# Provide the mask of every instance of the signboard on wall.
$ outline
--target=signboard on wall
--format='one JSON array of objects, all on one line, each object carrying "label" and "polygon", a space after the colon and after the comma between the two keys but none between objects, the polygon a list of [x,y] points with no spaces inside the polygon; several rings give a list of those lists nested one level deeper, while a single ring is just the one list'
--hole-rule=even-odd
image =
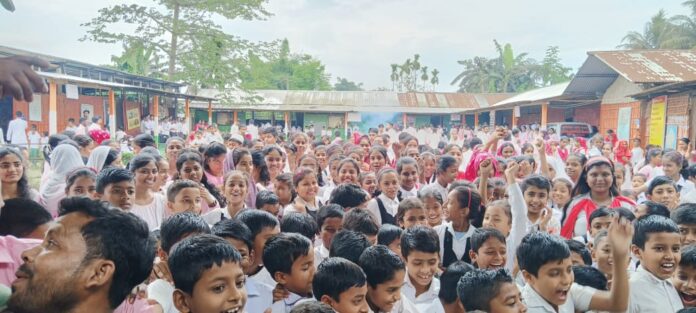
[{"label": "signboard on wall", "polygon": [[78,86],[76,85],[70,84],[66,84],[65,86],[66,98],[71,99],[78,99],[79,97]]},{"label": "signboard on wall", "polygon": [[126,109],[127,123],[127,128],[130,130],[135,129],[139,129],[140,127],[140,123],[141,119],[140,114],[140,109],[136,107],[137,108],[131,108],[127,110]]},{"label": "signboard on wall", "polygon": [[653,99],[652,101],[649,125],[649,143],[655,145],[660,146],[664,146],[665,130],[666,108],[667,96],[661,96]]},{"label": "signboard on wall", "polygon": [[678,137],[678,126],[676,125],[666,125],[665,143],[664,148],[669,149],[676,149],[676,145]]},{"label": "signboard on wall", "polygon": [[618,115],[617,136],[619,140],[630,140],[631,113],[632,107],[624,107],[619,109]]}]

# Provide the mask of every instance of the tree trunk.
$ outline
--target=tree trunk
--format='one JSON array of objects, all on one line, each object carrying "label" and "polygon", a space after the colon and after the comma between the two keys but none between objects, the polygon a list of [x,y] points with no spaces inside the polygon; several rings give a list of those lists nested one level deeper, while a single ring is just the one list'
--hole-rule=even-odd
[{"label": "tree trunk", "polygon": [[173,81],[173,76],[175,72],[175,67],[177,59],[178,30],[178,22],[180,10],[180,4],[175,2],[174,7],[172,27],[172,32],[171,36],[169,56],[168,69],[168,79]]}]

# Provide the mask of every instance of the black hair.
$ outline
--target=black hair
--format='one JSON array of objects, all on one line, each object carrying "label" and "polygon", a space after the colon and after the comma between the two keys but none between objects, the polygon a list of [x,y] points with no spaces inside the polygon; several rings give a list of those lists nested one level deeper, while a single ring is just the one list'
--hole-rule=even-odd
[{"label": "black hair", "polygon": [[641,217],[641,218],[653,215],[657,215],[669,218],[671,214],[668,208],[664,205],[663,204],[648,200],[648,201],[643,202],[641,205],[645,206],[646,210],[646,211],[645,215]]},{"label": "black hair", "polygon": [[204,158],[203,166],[206,171],[210,171],[208,164],[209,159],[223,155],[227,155],[227,147],[221,143],[217,142],[211,142],[206,148],[203,154]]},{"label": "black hair", "polygon": [[332,218],[336,218],[343,219],[344,213],[343,209],[340,205],[334,204],[328,204],[323,206],[318,210],[316,218],[318,231],[320,231],[326,219]]},{"label": "black hair", "polygon": [[525,236],[518,247],[516,254],[520,270],[524,270],[534,276],[538,276],[539,269],[544,265],[551,262],[555,262],[570,258],[571,253],[569,248],[565,241],[560,237],[543,232],[532,232]]},{"label": "black hair", "polygon": [[194,234],[210,234],[211,232],[209,225],[199,216],[189,212],[184,212],[173,215],[163,221],[160,230],[160,234],[161,238],[160,242],[160,246],[163,251],[168,254],[173,246],[184,238]]},{"label": "black hair", "polygon": [[253,166],[259,171],[259,181],[257,182],[264,184],[264,185],[269,183],[271,179],[270,177],[270,173],[266,164],[264,154],[260,151],[255,151],[251,153]]},{"label": "black hair", "polygon": [[4,201],[4,205],[0,211],[0,236],[6,236],[10,235],[19,238],[23,238],[32,233],[38,227],[52,221],[52,216],[43,206],[33,200],[21,198],[13,198]]},{"label": "black hair", "polygon": [[106,203],[82,197],[72,197],[61,200],[59,211],[60,216],[72,213],[81,213],[94,218],[81,228],[81,233],[87,248],[82,264],[87,264],[89,260],[101,258],[113,261],[115,266],[108,297],[110,306],[113,309],[119,306],[131,292],[134,287],[146,280],[152,270],[156,249],[156,242],[149,232],[147,223],[133,214],[114,209]]},{"label": "black hair", "polygon": [[438,234],[431,228],[423,226],[417,226],[406,230],[405,231],[401,238],[401,252],[404,258],[407,259],[409,254],[413,251],[417,251],[425,253],[434,253],[439,254],[440,250]]},{"label": "black hair", "polygon": [[120,168],[114,167],[105,167],[98,173],[96,181],[96,192],[102,194],[104,193],[105,189],[108,185],[117,183],[125,181],[134,182],[134,176],[132,172],[128,170]]},{"label": "black hair", "polygon": [[316,301],[307,301],[296,305],[292,309],[289,313],[335,313],[332,307],[322,302]]},{"label": "black hair", "polygon": [[279,222],[277,218],[271,214],[265,211],[261,210],[243,210],[235,216],[235,219],[240,221],[246,225],[251,232],[252,236],[252,241],[255,240],[256,236],[263,231],[264,228],[274,228],[278,226]]},{"label": "black hair", "polygon": [[[176,161],[177,174],[175,175],[175,179],[177,179],[181,176],[179,174],[183,167],[184,163],[190,161],[194,161],[199,163],[203,168],[204,162],[199,153],[183,150],[179,155]],[[224,207],[227,205],[227,201],[218,188],[209,183],[207,179],[207,175],[203,174],[200,182],[216,200],[220,207]]]},{"label": "black hair", "polygon": [[226,262],[236,263],[239,264],[241,260],[241,255],[231,244],[222,238],[208,234],[202,234],[186,238],[174,246],[172,251],[167,261],[173,280],[175,288],[180,290],[189,295],[193,293],[194,287],[205,271],[210,269],[214,266],[221,266]]},{"label": "black hair", "polygon": [[696,267],[696,245],[688,245],[684,247],[683,247],[681,251],[681,258],[679,264],[679,266],[684,267]]},{"label": "black hair", "polygon": [[240,221],[233,219],[225,219],[218,222],[213,226],[211,230],[213,235],[226,239],[229,238],[241,241],[247,246],[250,252],[253,248],[253,238],[252,234],[250,230],[245,224]]},{"label": "black hair", "polygon": [[279,200],[278,196],[274,193],[270,191],[266,190],[262,190],[257,193],[256,198],[255,204],[258,209],[262,208],[264,205],[269,204],[273,205],[278,204],[279,204]]},{"label": "black hair", "polygon": [[476,188],[469,187],[463,186],[458,186],[450,190],[450,192],[456,192],[456,197],[459,204],[462,208],[467,207],[469,210],[468,218],[473,225],[481,225],[482,219],[483,221],[484,211],[481,205],[481,196]]},{"label": "black hair", "polygon": [[277,272],[289,274],[291,273],[292,266],[295,261],[302,256],[307,256],[312,248],[312,242],[302,235],[294,233],[279,233],[268,240],[265,245],[262,256],[264,266],[273,278]]},{"label": "black hair", "polygon": [[459,281],[457,288],[457,293],[464,308],[467,312],[478,310],[486,312],[490,312],[490,301],[498,295],[503,284],[513,284],[512,276],[504,269],[490,270],[475,269],[464,274]]},{"label": "black hair", "polygon": [[678,206],[671,214],[671,219],[675,221],[675,223],[679,225],[690,224],[696,225],[696,204],[692,203],[683,203]]},{"label": "black hair", "polygon": [[634,224],[635,229],[632,243],[642,250],[645,248],[645,244],[648,240],[650,234],[659,233],[674,233],[679,234],[680,232],[676,223],[670,219],[659,215],[651,215],[638,219]]},{"label": "black hair", "polygon": [[368,195],[362,188],[357,185],[353,184],[340,184],[331,192],[330,201],[328,202],[340,205],[345,209],[353,208],[358,206],[365,202]]},{"label": "black hair", "polygon": [[359,256],[358,263],[366,275],[368,285],[374,288],[378,285],[393,279],[397,271],[405,270],[405,263],[399,256],[384,245],[375,245],[369,247]]},{"label": "black hair", "polygon": [[608,291],[608,281],[605,275],[598,269],[589,265],[576,265],[572,267],[576,283],[582,286],[587,286],[599,290]]},{"label": "black hair", "polygon": [[340,303],[340,294],[345,292],[354,287],[361,287],[366,285],[366,276],[362,269],[353,262],[343,258],[337,257],[329,257],[319,264],[312,281],[312,290],[315,298],[320,299],[325,295]]},{"label": "black hair", "polygon": [[147,165],[151,162],[156,165],[157,163],[155,159],[152,155],[148,154],[144,153],[146,154],[140,154],[132,158],[129,163],[129,170],[134,173],[140,168],[141,168]]},{"label": "black hair", "polygon": [[409,197],[399,202],[397,212],[395,218],[397,222],[404,222],[404,217],[408,211],[416,209],[420,209],[425,210],[425,205],[419,198],[415,197]]},{"label": "black hair", "polygon": [[463,275],[475,269],[472,265],[463,261],[456,261],[447,267],[440,277],[440,283],[441,287],[439,292],[438,297],[443,304],[453,304],[458,298],[457,287],[460,280]]},{"label": "black hair", "polygon": [[382,245],[388,246],[393,242],[398,239],[400,239],[403,234],[403,229],[394,225],[390,224],[383,224],[380,228],[377,235],[377,244]]},{"label": "black hair", "polygon": [[347,212],[346,212],[343,218],[343,229],[351,230],[359,232],[368,236],[376,236],[379,230],[379,226],[376,221],[374,217],[371,213],[366,210],[362,209],[355,208]]},{"label": "black hair", "polygon": [[[619,191],[616,184],[615,173],[615,169],[612,162],[607,160],[602,157],[594,157],[589,160],[590,164],[584,166],[577,183],[573,189],[571,193],[571,197],[583,194],[589,193],[591,190],[587,181],[589,172],[592,168],[600,166],[608,166],[610,170],[612,177],[612,184],[609,190],[611,196],[615,196],[619,195]],[[567,205],[571,204],[569,202]]]},{"label": "black hair", "polygon": [[70,137],[64,134],[55,134],[48,137],[48,144],[43,147],[43,151],[42,152],[45,160],[50,164],[50,155],[53,149],[55,149],[59,143],[65,140],[70,139]]},{"label": "black hair", "polygon": [[94,140],[88,136],[86,135],[78,134],[80,135],[75,135],[72,139],[78,144],[80,148],[84,148],[90,145]]},{"label": "black hair", "polygon": [[551,181],[547,178],[543,176],[537,174],[533,174],[524,179],[521,185],[521,189],[524,194],[528,187],[532,186],[550,192],[551,188]]},{"label": "black hair", "polygon": [[[506,237],[498,229],[492,228],[477,228],[472,235],[470,241],[470,246],[472,251],[478,254],[478,251],[489,238],[494,238],[500,241],[501,243],[506,244]],[[468,253],[468,251],[465,252]]]},{"label": "black hair", "polygon": [[449,155],[443,155],[437,160],[436,174],[438,174],[446,172],[449,167],[458,165],[457,164],[457,160],[453,157]]},{"label": "black hair", "polygon": [[652,195],[653,192],[656,187],[663,185],[668,185],[673,186],[676,192],[677,188],[677,187],[675,183],[670,177],[664,176],[657,176],[653,178],[649,184],[646,193],[648,195]]},{"label": "black hair", "polygon": [[362,253],[371,245],[367,238],[364,234],[351,230],[343,229],[335,234],[332,240],[331,245],[329,248],[329,256],[334,257],[341,257],[349,260],[357,264]]},{"label": "black hair", "polygon": [[154,138],[149,134],[140,134],[136,136],[135,136],[133,140],[133,143],[137,146],[141,148],[148,147],[148,146],[156,148],[156,144]]},{"label": "black hair", "polygon": [[89,167],[78,167],[71,171],[66,175],[66,184],[65,191],[67,195],[68,191],[74,184],[78,178],[85,177],[90,178],[96,182],[96,174],[95,170]]},{"label": "black hair", "polygon": [[10,154],[15,155],[19,160],[23,169],[23,172],[21,177],[17,183],[17,198],[32,199],[32,194],[27,175],[28,169],[25,165],[24,158],[22,154],[19,149],[15,149],[5,146],[7,147],[0,147],[0,159],[1,159]]},{"label": "black hair", "polygon": [[118,158],[119,154],[119,152],[114,149],[109,149],[109,150],[102,166],[103,167],[109,166]]},{"label": "black hair", "polygon": [[613,210],[603,206],[598,208],[591,213],[587,222],[591,225],[594,219],[600,218],[602,217],[611,216],[613,212]]},{"label": "black hair", "polygon": [[304,213],[295,212],[291,212],[284,215],[281,220],[280,224],[281,232],[288,233],[298,233],[306,237],[311,241],[315,238],[318,229],[317,224],[315,220],[311,215]]},{"label": "black hair", "polygon": [[[514,160],[515,162],[520,163],[526,161],[532,166],[535,166],[536,164],[535,159],[531,156],[523,154],[521,155],[519,155],[511,157],[510,159]],[[523,152],[525,149],[525,147],[523,147],[522,150]]]},{"label": "black hair", "polygon": [[174,202],[176,197],[180,191],[186,188],[198,188],[199,184],[187,179],[181,179],[174,181],[167,189],[167,193],[166,191],[168,201],[173,203]]},{"label": "black hair", "polygon": [[582,243],[576,240],[572,239],[566,239],[566,243],[571,252],[572,253],[576,253],[580,255],[583,261],[584,265],[592,265],[592,258],[591,253],[587,247]]}]

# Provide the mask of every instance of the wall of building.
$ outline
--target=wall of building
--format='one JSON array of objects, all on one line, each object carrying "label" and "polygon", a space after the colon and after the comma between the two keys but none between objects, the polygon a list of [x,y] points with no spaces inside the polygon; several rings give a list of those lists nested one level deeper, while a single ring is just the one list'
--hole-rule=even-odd
[{"label": "wall of building", "polygon": [[[81,105],[86,104],[91,105],[93,109],[92,115],[105,118],[104,105],[105,97],[95,96],[79,95],[79,99],[67,99],[66,95],[61,93],[59,88],[57,99],[57,128],[60,132],[66,128],[68,118],[74,118],[77,123],[82,115]],[[44,93],[41,97],[41,116],[40,120],[31,119],[28,102],[13,100],[13,112],[20,111],[27,117],[29,125],[36,124],[38,128],[39,132],[49,131],[49,95]]]},{"label": "wall of building", "polygon": [[633,102],[614,104],[602,104],[600,114],[593,119],[599,119],[599,129],[602,134],[606,134],[606,131],[610,129],[618,133],[620,127],[619,123],[619,113],[622,108],[630,108],[630,124],[629,129],[630,135],[628,139],[636,138],[641,136],[640,132],[641,118],[641,109],[639,101],[633,101]]},{"label": "wall of building", "polygon": [[641,92],[643,89],[638,85],[629,81],[622,76],[618,76],[618,78],[611,84],[602,97],[602,104],[615,104],[630,103],[636,100],[628,96],[634,94]]}]

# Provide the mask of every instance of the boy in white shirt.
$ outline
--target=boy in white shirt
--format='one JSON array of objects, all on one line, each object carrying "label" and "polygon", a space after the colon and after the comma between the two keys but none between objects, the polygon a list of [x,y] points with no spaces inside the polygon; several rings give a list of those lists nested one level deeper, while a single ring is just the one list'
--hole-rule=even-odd
[{"label": "boy in white shirt", "polygon": [[401,239],[401,251],[406,263],[406,275],[404,275],[404,284],[402,288],[402,292],[415,306],[418,312],[435,312],[442,311],[442,306],[438,297],[440,287],[440,283],[438,279],[434,277],[439,268],[440,246],[437,233],[431,228],[423,226],[416,226],[405,231]]}]

